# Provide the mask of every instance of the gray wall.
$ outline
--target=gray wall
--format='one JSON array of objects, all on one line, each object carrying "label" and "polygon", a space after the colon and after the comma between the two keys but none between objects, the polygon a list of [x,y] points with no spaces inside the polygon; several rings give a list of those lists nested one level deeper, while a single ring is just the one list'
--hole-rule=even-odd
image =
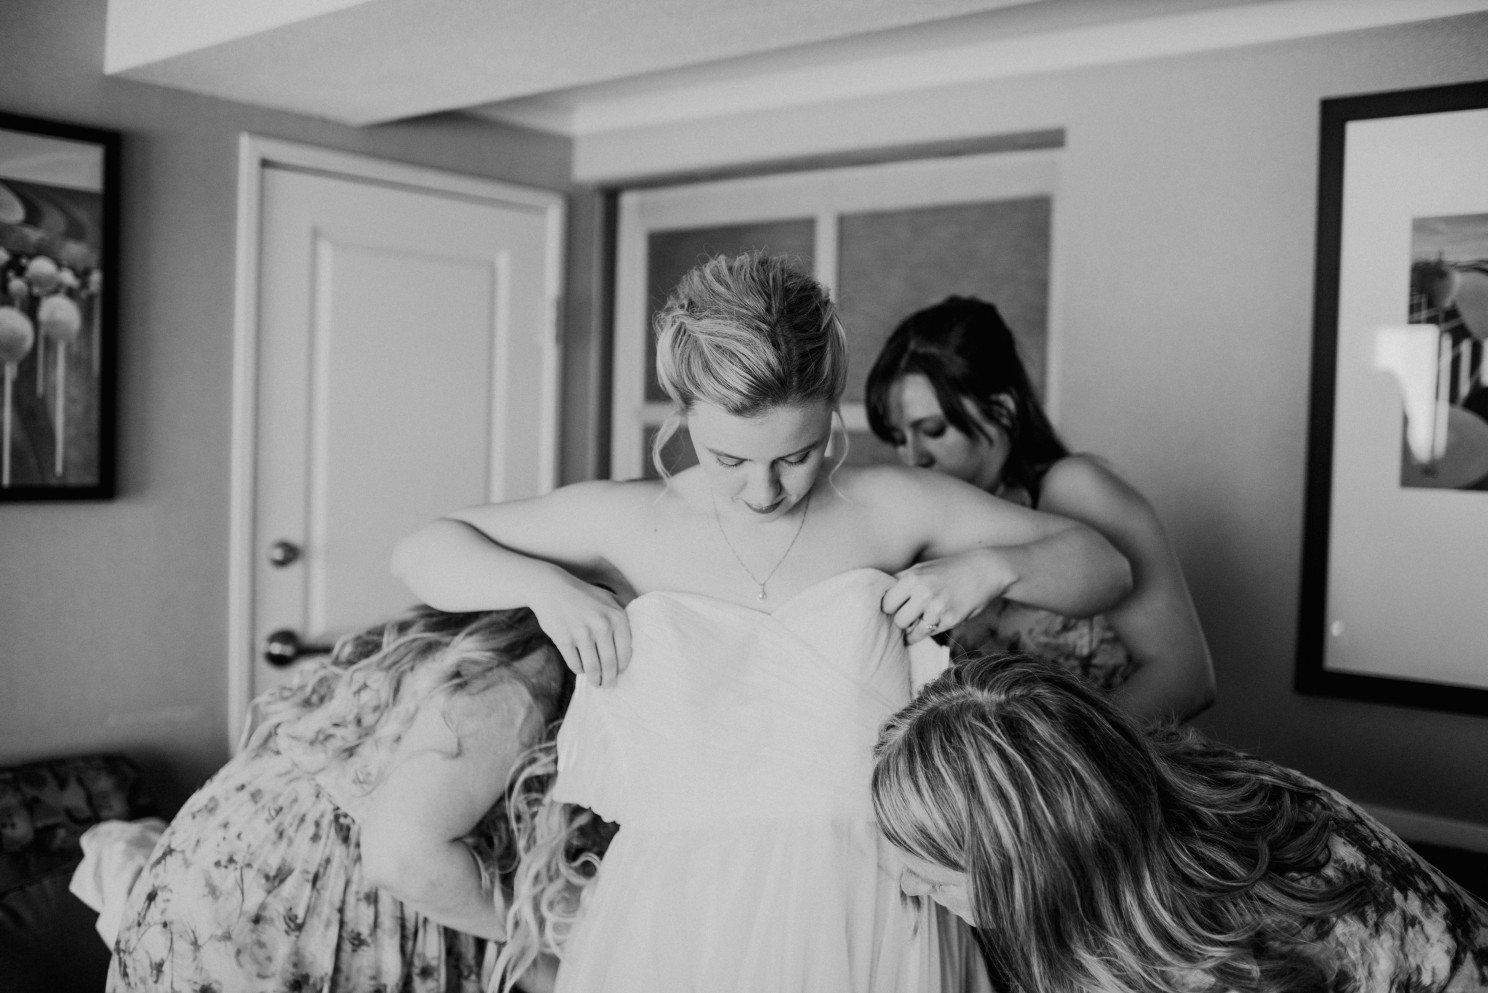
[{"label": "gray wall", "polygon": [[242,131],[565,191],[571,172],[571,143],[565,139],[444,117],[360,130],[103,77],[105,5],[101,0],[6,0],[0,12],[0,110],[119,130],[124,133],[119,387],[119,496],[113,502],[0,504],[0,762],[99,748],[122,748],[142,759],[172,806],[222,763],[228,755],[225,678],[227,542],[237,140]]},{"label": "gray wall", "polygon": [[[574,159],[568,141],[440,119],[361,131],[101,77],[104,4],[95,0],[5,0],[0,15],[0,108],[125,131],[119,499],[111,503],[0,505],[0,761],[106,746],[141,754],[181,795],[226,757],[224,663],[236,134],[244,130],[552,188],[566,188],[572,160],[584,180],[852,150],[866,144],[911,143],[1065,128],[1067,145],[1056,238],[1067,252],[1056,293],[1064,324],[1063,425],[1077,446],[1106,454],[1154,500],[1175,536],[1215,653],[1221,701],[1201,722],[1227,740],[1292,765],[1370,803],[1488,824],[1487,719],[1299,696],[1291,689],[1302,518],[1312,291],[1318,100],[1328,96],[1461,81],[1487,75],[1488,15],[967,86],[585,140]],[[602,467],[605,440],[591,435],[605,344],[594,333],[602,297],[600,202],[587,192],[571,202],[564,478],[578,479]]]},{"label": "gray wall", "polygon": [[[1052,291],[1062,324],[1061,425],[1076,447],[1104,454],[1154,501],[1174,536],[1212,646],[1218,672],[1219,703],[1199,721],[1228,741],[1303,770],[1364,802],[1488,825],[1488,718],[1302,696],[1292,690],[1305,480],[1320,100],[1326,97],[1466,81],[1488,76],[1488,14],[1475,14],[1410,25],[1011,79],[581,139],[575,149],[576,173],[585,180],[844,153],[864,147],[953,141],[1063,127],[1066,135],[1054,238],[1061,262]],[[1409,613],[1412,591],[1403,588],[1390,608]]]}]

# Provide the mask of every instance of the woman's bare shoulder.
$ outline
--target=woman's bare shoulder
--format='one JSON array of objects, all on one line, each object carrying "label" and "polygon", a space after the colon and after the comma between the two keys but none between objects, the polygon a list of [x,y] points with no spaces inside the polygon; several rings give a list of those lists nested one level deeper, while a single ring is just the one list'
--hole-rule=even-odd
[{"label": "woman's bare shoulder", "polygon": [[664,489],[663,481],[646,479],[624,480],[608,480],[598,479],[571,483],[552,492],[554,496],[563,495],[574,502],[605,503],[634,503],[654,500]]},{"label": "woman's bare shoulder", "polygon": [[587,521],[603,528],[619,519],[628,519],[645,514],[664,492],[663,485],[656,480],[590,480],[567,484],[539,497],[494,507],[529,508],[536,519],[555,517],[581,528]]},{"label": "woman's bare shoulder", "polygon": [[1155,520],[1155,512],[1144,495],[1117,473],[1110,463],[1101,457],[1087,454],[1077,454],[1061,459],[1048,469],[1041,481],[1039,509],[1077,519],[1093,525],[1100,529],[1125,521],[1129,526],[1139,524],[1148,525]]},{"label": "woman's bare shoulder", "polygon": [[868,505],[892,504],[907,496],[938,486],[942,476],[926,469],[897,464],[843,465],[829,480],[833,487],[853,501]]},{"label": "woman's bare shoulder", "polygon": [[927,469],[893,464],[841,467],[832,480],[832,487],[847,507],[860,517],[860,526],[883,535],[891,533],[910,546],[919,547],[937,530],[937,522],[971,513],[982,502],[991,501],[989,495],[956,478]]}]

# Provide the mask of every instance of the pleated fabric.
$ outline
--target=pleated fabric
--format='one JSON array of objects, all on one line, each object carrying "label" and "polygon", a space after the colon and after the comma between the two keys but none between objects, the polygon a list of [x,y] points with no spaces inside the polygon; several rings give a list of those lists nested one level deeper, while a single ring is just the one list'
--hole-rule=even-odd
[{"label": "pleated fabric", "polygon": [[873,748],[881,722],[910,699],[910,661],[900,633],[878,605],[893,578],[875,569],[856,569],[818,583],[768,613],[692,593],[652,592],[629,604],[633,649],[629,667],[612,686],[596,688],[581,681],[560,733],[558,798],[592,808],[621,827],[604,860],[559,971],[558,990],[574,993],[891,993],[989,988],[965,926],[938,908],[901,895],[898,864],[874,822],[869,789]]}]

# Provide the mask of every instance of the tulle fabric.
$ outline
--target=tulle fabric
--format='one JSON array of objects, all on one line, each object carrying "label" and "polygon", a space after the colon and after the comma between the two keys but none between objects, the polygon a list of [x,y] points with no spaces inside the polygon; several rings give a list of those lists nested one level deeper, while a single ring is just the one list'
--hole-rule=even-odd
[{"label": "tulle fabric", "polygon": [[910,699],[909,661],[901,636],[878,605],[892,578],[876,570],[859,568],[810,587],[769,614],[692,593],[649,593],[631,603],[632,664],[613,687],[579,686],[559,737],[558,799],[589,806],[620,825],[559,969],[559,993],[676,993],[727,990],[754,993],[901,993],[988,988],[964,925],[935,908],[901,896],[898,863],[874,824],[869,791],[873,747],[881,721]]}]

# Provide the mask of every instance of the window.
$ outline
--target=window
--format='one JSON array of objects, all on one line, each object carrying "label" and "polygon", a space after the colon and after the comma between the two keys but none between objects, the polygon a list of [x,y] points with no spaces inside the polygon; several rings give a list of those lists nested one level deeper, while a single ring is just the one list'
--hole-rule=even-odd
[{"label": "window", "polygon": [[[1057,150],[1008,152],[768,175],[625,192],[620,198],[616,296],[612,476],[619,479],[656,476],[650,460],[650,442],[672,407],[656,381],[651,320],[683,273],[706,256],[755,249],[797,256],[836,297],[849,339],[851,364],[841,411],[850,433],[849,462],[894,461],[893,451],[868,432],[863,403],[865,377],[883,341],[902,318],[951,294],[978,296],[996,303],[1017,335],[1035,384],[1051,382],[1058,338],[1050,304]],[[675,472],[695,462],[684,431],[677,433],[662,458]],[[1053,416],[1056,401],[1046,387],[1044,399]]]}]

